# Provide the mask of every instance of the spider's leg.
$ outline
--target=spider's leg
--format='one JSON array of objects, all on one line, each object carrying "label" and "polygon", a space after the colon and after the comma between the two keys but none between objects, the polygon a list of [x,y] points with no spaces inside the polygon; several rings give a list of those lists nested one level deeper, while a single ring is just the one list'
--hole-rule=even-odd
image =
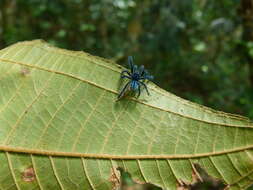
[{"label": "spider's leg", "polygon": [[121,75],[124,75],[125,73],[129,76],[131,76],[130,72],[126,70],[125,70],[121,72]]},{"label": "spider's leg", "polygon": [[151,75],[149,75],[145,77],[149,80],[153,80],[155,78]]},{"label": "spider's leg", "polygon": [[147,79],[149,80],[153,80],[154,77],[152,75],[151,76],[147,70],[144,70],[144,74],[142,76]]},{"label": "spider's leg", "polygon": [[137,65],[133,65],[133,73],[139,73]]},{"label": "spider's leg", "polygon": [[133,67],[133,57],[132,56],[128,56],[128,62],[131,72],[132,74],[134,70]]},{"label": "spider's leg", "polygon": [[140,77],[139,81],[140,80],[147,80],[145,79],[149,80],[153,80],[155,78],[151,75],[146,75],[148,76]]},{"label": "spider's leg", "polygon": [[121,78],[124,79],[122,78],[127,78],[131,80],[131,77],[124,75],[122,75]]},{"label": "spider's leg", "polygon": [[147,88],[146,84],[140,81],[138,82],[143,85],[148,95],[150,95],[150,94]]},{"label": "spider's leg", "polygon": [[129,81],[124,87],[121,91],[118,96],[118,99],[120,99],[124,94],[131,81]]},{"label": "spider's leg", "polygon": [[138,92],[137,99],[139,97],[141,92],[140,85],[138,85]]},{"label": "spider's leg", "polygon": [[144,66],[142,64],[139,69],[139,72],[140,76],[144,76],[145,72],[144,71]]}]

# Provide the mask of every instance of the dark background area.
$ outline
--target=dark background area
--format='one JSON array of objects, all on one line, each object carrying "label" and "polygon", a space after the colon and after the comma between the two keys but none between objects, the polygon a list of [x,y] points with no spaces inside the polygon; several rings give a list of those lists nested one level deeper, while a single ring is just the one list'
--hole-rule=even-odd
[{"label": "dark background area", "polygon": [[126,64],[127,55],[133,55],[136,64],[145,65],[155,77],[154,82],[163,88],[181,97],[222,111],[240,114],[253,118],[253,30],[253,8],[250,0],[173,0],[145,0],[141,1],[133,0],[11,0],[0,0],[0,49],[19,41],[37,39],[44,39],[52,44],[66,49],[81,50],[113,60],[120,64]]},{"label": "dark background area", "polygon": [[0,49],[19,41],[38,39],[43,39],[56,46],[73,50],[82,50],[95,55],[111,59],[122,65],[126,65],[127,55],[133,55],[136,64],[146,66],[155,77],[154,82],[163,88],[179,96],[203,105],[227,112],[241,114],[253,118],[253,0],[144,0],[140,1],[134,0],[0,0]]}]

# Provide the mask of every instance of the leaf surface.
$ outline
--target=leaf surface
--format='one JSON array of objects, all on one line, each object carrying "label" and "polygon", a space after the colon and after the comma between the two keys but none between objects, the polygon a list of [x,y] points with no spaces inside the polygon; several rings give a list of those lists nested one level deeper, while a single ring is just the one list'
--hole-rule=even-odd
[{"label": "leaf surface", "polygon": [[111,175],[117,171],[116,167],[121,167],[130,173],[135,180],[154,184],[165,189],[176,190],[181,181],[190,183],[192,179],[193,164],[197,163],[211,175],[224,181],[233,190],[246,189],[253,181],[253,125],[248,118],[216,111],[206,107],[192,103],[167,92],[150,82],[148,86],[151,96],[142,93],[139,99],[127,98],[117,101],[117,95],[122,86],[120,79],[121,66],[104,59],[81,52],[74,52],[53,47],[42,41],[36,41],[17,43],[0,51],[0,163],[0,190],[15,189],[20,190],[29,189],[82,189],[109,190],[113,188],[113,184],[110,180]]}]

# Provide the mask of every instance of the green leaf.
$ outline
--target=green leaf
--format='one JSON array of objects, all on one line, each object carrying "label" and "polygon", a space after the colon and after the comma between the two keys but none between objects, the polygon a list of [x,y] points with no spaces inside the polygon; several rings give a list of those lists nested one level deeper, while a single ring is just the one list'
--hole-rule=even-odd
[{"label": "green leaf", "polygon": [[121,190],[162,190],[162,188],[161,188],[149,183],[145,183],[143,184],[135,182],[132,178],[131,174],[123,169],[124,168],[119,167],[116,169],[120,171],[120,186]]},{"label": "green leaf", "polygon": [[115,169],[121,167],[131,174],[134,181],[155,185],[164,189],[175,190],[181,182],[192,182],[192,170],[195,163],[200,165],[209,175],[222,180],[233,190],[244,189],[252,183],[253,177],[253,124],[246,118],[213,110],[209,108],[189,102],[161,89],[151,82],[147,84],[151,97],[143,92],[138,99],[128,97],[116,102],[117,95],[123,84],[120,80],[120,74],[122,67],[107,60],[81,52],[76,52],[55,48],[42,41],[35,41],[18,43],[0,51],[0,163],[0,189],[54,189],[85,189],[108,190],[114,188],[110,177],[116,173],[118,177],[120,172]]}]

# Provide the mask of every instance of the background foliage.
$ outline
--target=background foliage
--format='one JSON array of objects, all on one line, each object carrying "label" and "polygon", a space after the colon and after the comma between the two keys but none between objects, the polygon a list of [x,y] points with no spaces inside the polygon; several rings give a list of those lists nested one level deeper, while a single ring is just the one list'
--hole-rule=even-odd
[{"label": "background foliage", "polygon": [[[157,0],[73,0],[0,0],[0,49],[18,41],[37,39],[41,38],[59,47],[76,50],[82,50],[92,54],[112,59],[121,64],[126,64],[127,55],[133,55],[136,63],[145,65],[155,77],[155,83],[179,96],[210,107],[228,112],[241,114],[253,118],[253,59],[253,26],[246,21],[253,18],[252,7],[243,5],[248,3],[252,5],[251,0],[225,0],[221,1],[193,0],[169,0],[165,1]],[[250,8],[248,13],[245,7]]]},{"label": "background foliage", "polygon": [[92,54],[112,59],[121,64],[125,64],[127,55],[133,55],[137,64],[142,64],[149,68],[151,72],[155,77],[155,83],[177,95],[198,103],[206,105],[223,111],[241,114],[253,118],[252,88],[253,82],[250,81],[250,60],[246,57],[253,55],[253,43],[243,37],[244,30],[242,2],[251,0],[228,0],[218,1],[196,0],[171,0],[167,1],[153,0],[138,1],[134,0],[53,0],[0,0],[0,20],[1,24],[0,31],[0,48],[19,41],[41,38],[53,44],[67,49],[82,50]]}]

